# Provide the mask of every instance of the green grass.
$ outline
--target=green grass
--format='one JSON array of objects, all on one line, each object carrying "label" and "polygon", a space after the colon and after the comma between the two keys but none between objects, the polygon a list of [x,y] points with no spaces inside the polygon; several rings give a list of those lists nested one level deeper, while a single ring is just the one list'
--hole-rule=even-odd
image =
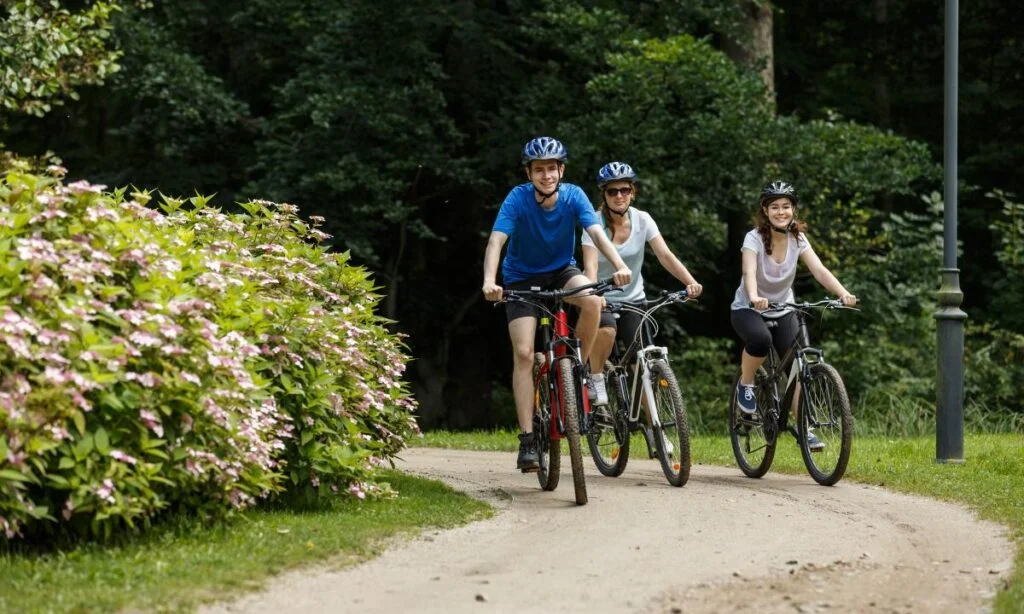
[{"label": "green grass", "polygon": [[[961,465],[935,463],[935,437],[896,438],[876,437],[855,437],[850,463],[844,479],[884,486],[895,491],[922,495],[965,504],[976,511],[981,517],[1007,525],[1018,548],[1015,568],[1006,588],[997,596],[996,612],[1024,612],[1024,434],[1001,434],[997,435],[969,435],[965,437],[966,463]],[[497,431],[463,433],[427,432],[419,444],[432,447],[447,447],[476,450],[516,450],[517,442],[513,433]],[[723,436],[699,436],[691,440],[691,454],[695,464],[735,466],[729,440]],[[771,470],[788,473],[806,473],[799,451],[791,439],[785,439],[778,451]],[[633,438],[631,448],[643,450],[642,439]]]},{"label": "green grass", "polygon": [[250,510],[232,522],[207,528],[187,519],[168,524],[118,546],[85,545],[54,552],[0,550],[0,612],[79,612],[131,610],[191,610],[196,604],[258,587],[268,577],[283,570],[308,563],[325,562],[338,568],[376,555],[393,536],[414,533],[426,527],[452,527],[493,513],[488,505],[451,490],[440,483],[388,471],[385,478],[400,494],[399,498],[361,503],[347,497],[324,501],[311,509],[300,509]]}]

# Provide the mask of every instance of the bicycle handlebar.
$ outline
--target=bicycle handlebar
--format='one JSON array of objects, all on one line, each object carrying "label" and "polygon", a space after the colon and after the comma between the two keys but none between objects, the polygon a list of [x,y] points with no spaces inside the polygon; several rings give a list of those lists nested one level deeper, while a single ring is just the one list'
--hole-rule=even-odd
[{"label": "bicycle handlebar", "polygon": [[615,286],[610,278],[567,289],[542,290],[538,288],[533,288],[526,290],[519,290],[503,289],[502,301],[515,300],[538,299],[545,300],[559,300],[577,295],[586,290],[592,290],[591,295],[599,295],[614,291],[621,291],[621,288]]},{"label": "bicycle handlebar", "polygon": [[[683,289],[675,292],[664,292],[654,299],[647,299],[640,303],[647,310],[671,303],[684,302],[695,299],[690,298],[687,290]],[[608,312],[615,313],[620,311],[628,303],[620,303],[608,303],[605,308]]]},{"label": "bicycle handlebar", "polygon": [[[841,300],[825,298],[816,302],[790,303],[791,302],[779,303],[770,302],[768,308],[762,311],[762,313],[783,311],[789,309],[805,310],[812,308],[822,308],[827,310],[836,309],[843,309],[847,310],[860,311],[858,308],[845,305]],[[751,307],[753,303],[748,303]]]},{"label": "bicycle handlebar", "polygon": [[664,292],[657,298],[644,301],[644,306],[648,308],[674,302],[685,302],[688,300],[696,300],[690,298],[689,295],[688,290],[683,289],[675,292]]}]

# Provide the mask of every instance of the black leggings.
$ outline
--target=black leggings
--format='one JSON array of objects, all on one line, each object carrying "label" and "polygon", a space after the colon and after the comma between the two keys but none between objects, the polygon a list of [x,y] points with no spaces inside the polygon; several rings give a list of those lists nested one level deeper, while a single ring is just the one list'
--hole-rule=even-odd
[{"label": "black leggings", "polygon": [[783,316],[772,319],[779,324],[775,327],[769,328],[765,319],[758,311],[748,308],[732,310],[731,315],[731,324],[744,343],[746,352],[751,356],[759,358],[767,356],[770,348],[773,344],[781,360],[792,345],[800,330],[798,316],[794,311]]}]

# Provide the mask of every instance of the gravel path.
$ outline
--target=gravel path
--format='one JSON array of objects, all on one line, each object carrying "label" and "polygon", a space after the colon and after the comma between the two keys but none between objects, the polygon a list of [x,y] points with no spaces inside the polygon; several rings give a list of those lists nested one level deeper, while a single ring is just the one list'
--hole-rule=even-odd
[{"label": "gravel path", "polygon": [[413,448],[404,452],[399,469],[439,480],[493,504],[500,512],[492,519],[447,531],[430,531],[409,542],[395,545],[373,561],[343,570],[316,568],[289,572],[270,581],[266,590],[207,608],[203,612],[381,612],[473,612],[590,612],[983,612],[1012,567],[1013,549],[1001,526],[980,520],[962,507],[844,481],[832,489],[816,485],[809,477],[771,474],[760,480],[747,479],[735,469],[694,465],[689,483],[682,489],[668,487],[656,462],[632,459],[622,477],[601,477],[588,460],[588,506],[574,505],[567,457],[560,486],[554,493],[539,490],[535,476],[515,473],[513,454]]}]

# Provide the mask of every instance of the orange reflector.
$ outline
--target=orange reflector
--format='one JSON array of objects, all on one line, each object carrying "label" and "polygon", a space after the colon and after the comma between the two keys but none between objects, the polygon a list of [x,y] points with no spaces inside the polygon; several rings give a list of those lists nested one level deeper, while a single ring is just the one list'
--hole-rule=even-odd
[{"label": "orange reflector", "polygon": [[674,463],[673,466],[673,470],[676,471],[680,470],[681,466],[681,464],[679,463]]},{"label": "orange reflector", "polygon": [[611,457],[613,461],[617,459],[620,451],[618,447],[612,451],[611,456]]},{"label": "orange reflector", "polygon": [[659,385],[664,388],[668,388],[668,383],[666,379],[662,378],[659,381]]}]

